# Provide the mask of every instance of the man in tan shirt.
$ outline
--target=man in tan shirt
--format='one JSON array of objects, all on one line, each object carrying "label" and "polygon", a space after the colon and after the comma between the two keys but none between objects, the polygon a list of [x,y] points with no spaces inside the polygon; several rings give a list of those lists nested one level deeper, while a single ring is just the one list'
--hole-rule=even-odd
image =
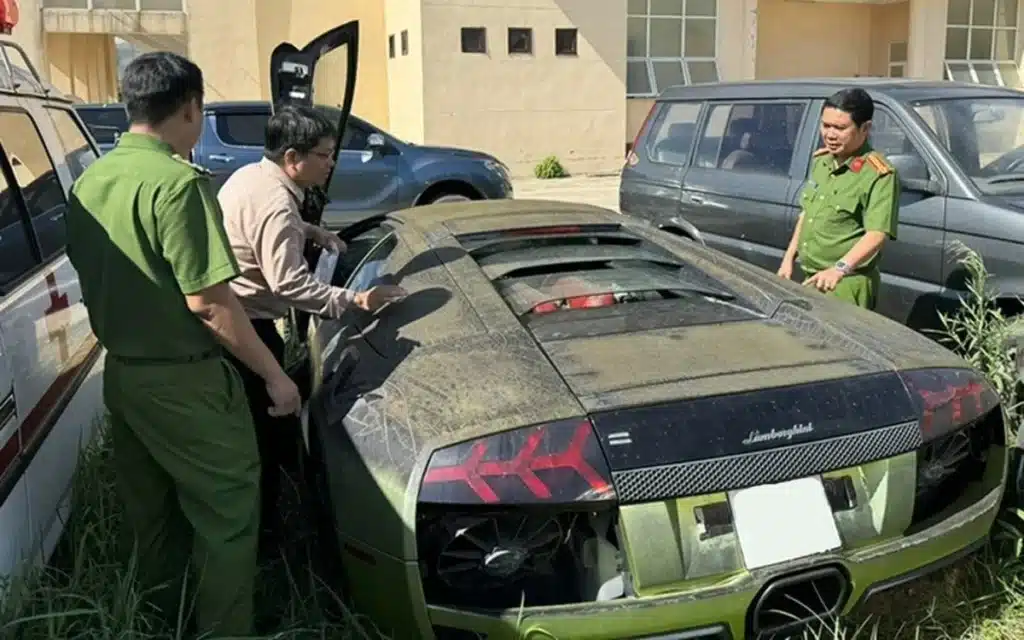
[{"label": "man in tan shirt", "polygon": [[[303,255],[307,240],[333,251],[343,251],[346,245],[334,234],[300,219],[300,208],[305,188],[324,184],[333,164],[336,128],[327,118],[312,108],[287,106],[273,115],[266,125],[264,159],[239,169],[226,181],[218,194],[228,238],[242,274],[230,283],[257,332],[281,363],[285,346],[273,323],[292,308],[337,319],[351,303],[371,312],[406,294],[399,286],[378,286],[360,294],[315,280]],[[235,363],[243,377],[256,428],[262,464],[261,491],[261,540],[264,551],[271,550],[281,532],[277,508],[282,468],[293,468],[298,450],[299,422],[294,416],[274,417],[267,413],[271,403],[262,380],[240,362]]]}]

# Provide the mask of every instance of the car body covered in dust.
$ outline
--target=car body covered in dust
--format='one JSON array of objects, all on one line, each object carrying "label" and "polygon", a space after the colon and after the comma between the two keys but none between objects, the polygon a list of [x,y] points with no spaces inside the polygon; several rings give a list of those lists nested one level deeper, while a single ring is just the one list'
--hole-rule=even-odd
[{"label": "car body covered in dust", "polygon": [[362,291],[381,283],[400,283],[410,295],[372,314],[353,308],[340,319],[313,318],[308,332],[310,394],[304,419],[310,475],[323,499],[325,521],[341,559],[349,596],[395,638],[682,638],[706,640],[781,637],[854,610],[868,598],[972,552],[985,541],[1003,499],[1007,460],[1004,412],[994,388],[961,358],[907,327],[786,280],[641,220],[596,207],[561,202],[508,200],[432,205],[375,216],[341,232],[349,250],[320,270],[333,284]]}]

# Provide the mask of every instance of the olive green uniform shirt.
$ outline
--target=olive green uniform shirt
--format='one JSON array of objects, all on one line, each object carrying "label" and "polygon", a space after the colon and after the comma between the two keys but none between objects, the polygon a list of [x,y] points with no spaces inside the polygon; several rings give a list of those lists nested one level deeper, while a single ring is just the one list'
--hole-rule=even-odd
[{"label": "olive green uniform shirt", "polygon": [[211,189],[208,173],[176,155],[170,146],[148,135],[125,133],[115,147],[92,164],[73,185],[68,212],[68,257],[79,274],[84,302],[88,310],[92,328],[100,343],[115,357],[173,360],[205,354],[218,346],[214,336],[188,308],[184,297],[235,277],[240,273],[224,230],[221,211]]},{"label": "olive green uniform shirt", "polygon": [[[896,240],[898,220],[899,183],[895,169],[878,153],[866,144],[860,151],[839,164],[831,154],[824,154],[814,158],[810,179],[799,197],[804,218],[798,245],[798,254],[802,269],[809,275],[834,266],[869,231],[881,231]],[[856,273],[864,273],[876,270],[880,251],[857,266]]]}]

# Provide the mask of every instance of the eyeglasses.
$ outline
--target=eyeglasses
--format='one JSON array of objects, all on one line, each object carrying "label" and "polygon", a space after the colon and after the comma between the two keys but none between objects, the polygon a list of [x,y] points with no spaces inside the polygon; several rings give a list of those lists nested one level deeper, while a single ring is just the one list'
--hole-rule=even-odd
[{"label": "eyeglasses", "polygon": [[334,156],[334,152],[326,152],[314,150],[310,150],[309,154],[315,155],[324,160],[332,160]]}]

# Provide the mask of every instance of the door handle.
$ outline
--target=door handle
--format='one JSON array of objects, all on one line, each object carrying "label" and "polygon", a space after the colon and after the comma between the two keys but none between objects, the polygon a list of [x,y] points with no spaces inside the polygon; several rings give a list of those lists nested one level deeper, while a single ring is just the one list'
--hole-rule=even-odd
[{"label": "door handle", "polygon": [[208,158],[212,161],[225,162],[225,163],[234,161],[234,157],[229,155],[219,154],[210,154]]},{"label": "door handle", "polygon": [[690,195],[689,198],[692,203],[702,205],[706,203],[705,199],[703,197],[696,195]]},{"label": "door handle", "polygon": [[63,211],[52,214],[50,218],[51,221],[55,221],[59,220],[64,217],[65,213]]}]

